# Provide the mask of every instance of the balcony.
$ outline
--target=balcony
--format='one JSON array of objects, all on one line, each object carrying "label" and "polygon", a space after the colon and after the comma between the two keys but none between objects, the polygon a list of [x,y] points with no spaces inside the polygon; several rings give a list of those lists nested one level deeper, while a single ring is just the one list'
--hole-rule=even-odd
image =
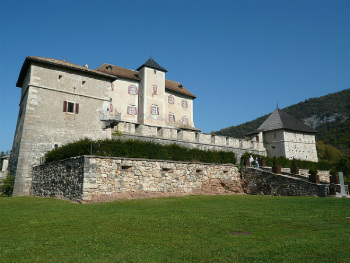
[{"label": "balcony", "polygon": [[100,111],[100,119],[101,121],[112,122],[116,122],[121,121],[121,113],[120,113],[116,111],[111,111],[113,112],[107,111]]}]

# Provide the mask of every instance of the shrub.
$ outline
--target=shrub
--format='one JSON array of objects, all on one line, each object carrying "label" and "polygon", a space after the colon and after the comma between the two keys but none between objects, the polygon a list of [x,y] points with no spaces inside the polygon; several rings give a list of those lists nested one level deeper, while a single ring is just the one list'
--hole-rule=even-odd
[{"label": "shrub", "polygon": [[112,156],[116,157],[139,158],[169,160],[195,162],[220,163],[236,163],[236,158],[233,152],[201,150],[182,147],[176,144],[168,145],[163,145],[155,143],[135,140],[121,140],[117,139],[113,140],[105,140],[93,141],[89,139],[83,139],[60,147],[48,152],[45,156],[45,163],[66,159],[72,157],[84,155]]},{"label": "shrub", "polygon": [[317,169],[312,168],[309,170],[309,174],[312,175],[317,175]]},{"label": "shrub", "polygon": [[296,164],[296,162],[294,158],[293,158],[292,162],[291,167],[297,167]]},{"label": "shrub", "polygon": [[[269,157],[261,156],[254,154],[246,152],[241,158],[248,159],[251,154],[255,160],[258,157],[266,161],[265,162],[266,166],[274,166],[291,167],[293,162],[293,160],[291,160],[281,156],[276,158],[277,157]],[[309,169],[313,168],[319,170],[329,170],[333,169],[331,164],[324,161],[316,162],[307,161],[303,160],[295,159],[294,160],[294,165],[300,169]],[[339,168],[336,169],[339,170]]]},{"label": "shrub", "polygon": [[338,172],[335,170],[331,170],[330,173],[330,175],[334,175],[332,176],[337,175],[338,175]]},{"label": "shrub", "polygon": [[9,173],[8,173],[6,178],[0,180],[0,193],[3,195],[11,196],[13,192],[14,185],[15,179],[15,177]]}]

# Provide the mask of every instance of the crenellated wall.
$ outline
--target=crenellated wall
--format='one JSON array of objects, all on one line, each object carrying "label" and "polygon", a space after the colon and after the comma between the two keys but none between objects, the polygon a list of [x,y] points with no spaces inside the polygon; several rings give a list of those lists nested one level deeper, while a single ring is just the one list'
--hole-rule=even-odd
[{"label": "crenellated wall", "polygon": [[198,131],[176,129],[131,123],[127,122],[120,122],[114,129],[112,132],[118,131],[122,133],[121,139],[133,139],[151,141],[165,145],[171,144],[175,143],[188,148],[194,148],[204,150],[209,150],[230,151],[234,152],[239,160],[244,153],[248,152],[261,155],[266,157],[266,151],[262,142],[249,141],[242,139],[202,133]]}]

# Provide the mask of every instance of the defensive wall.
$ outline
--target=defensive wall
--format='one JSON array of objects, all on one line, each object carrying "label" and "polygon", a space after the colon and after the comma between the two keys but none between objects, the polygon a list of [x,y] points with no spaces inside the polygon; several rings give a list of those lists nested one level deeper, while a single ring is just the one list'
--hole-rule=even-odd
[{"label": "defensive wall", "polygon": [[263,195],[292,196],[314,196],[325,197],[329,195],[329,184],[319,184],[308,182],[308,179],[304,178],[300,178],[289,175],[283,174],[275,174],[269,171],[252,168],[248,168],[243,174],[243,183],[246,194]]},{"label": "defensive wall", "polygon": [[31,195],[46,197],[55,197],[80,202],[86,202],[99,200],[104,196],[115,198],[125,198],[125,194],[132,193],[143,193],[146,197],[155,194],[179,195],[194,194],[230,194],[239,193],[273,195],[304,196],[329,196],[329,184],[324,183],[320,184],[309,183],[307,178],[301,178],[288,175],[277,175],[261,169],[247,168],[240,174],[236,165],[228,164],[198,163],[116,157],[80,156],[33,167]]},{"label": "defensive wall", "polygon": [[[164,145],[173,144],[177,144],[184,147],[190,148],[194,148],[202,150],[206,150],[227,151],[235,153],[238,161],[245,152],[248,152],[261,155],[266,157],[266,150],[261,142],[250,141],[242,139],[238,139],[230,137],[202,133],[198,131],[177,129],[171,128],[161,127],[125,122],[121,122],[113,129],[112,134],[118,131],[122,134],[121,139],[129,139],[150,141]],[[112,138],[118,137],[118,135],[112,135]]]},{"label": "defensive wall", "polygon": [[112,158],[93,156],[81,156],[34,167],[31,194],[35,196],[54,197],[80,202],[91,201],[96,199],[104,195],[116,196],[131,192],[158,193],[167,193],[190,194],[200,193],[206,186],[210,187],[214,183],[214,187],[226,185],[229,188],[241,189],[238,168],[231,164],[216,164],[196,163],[156,160],[129,158],[112,157]]}]

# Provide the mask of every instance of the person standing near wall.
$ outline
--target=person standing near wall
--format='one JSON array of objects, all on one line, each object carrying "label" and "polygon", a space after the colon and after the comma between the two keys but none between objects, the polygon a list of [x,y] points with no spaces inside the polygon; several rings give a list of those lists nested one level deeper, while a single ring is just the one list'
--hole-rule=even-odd
[{"label": "person standing near wall", "polygon": [[253,165],[254,159],[251,154],[249,159],[250,167],[254,166]]}]

